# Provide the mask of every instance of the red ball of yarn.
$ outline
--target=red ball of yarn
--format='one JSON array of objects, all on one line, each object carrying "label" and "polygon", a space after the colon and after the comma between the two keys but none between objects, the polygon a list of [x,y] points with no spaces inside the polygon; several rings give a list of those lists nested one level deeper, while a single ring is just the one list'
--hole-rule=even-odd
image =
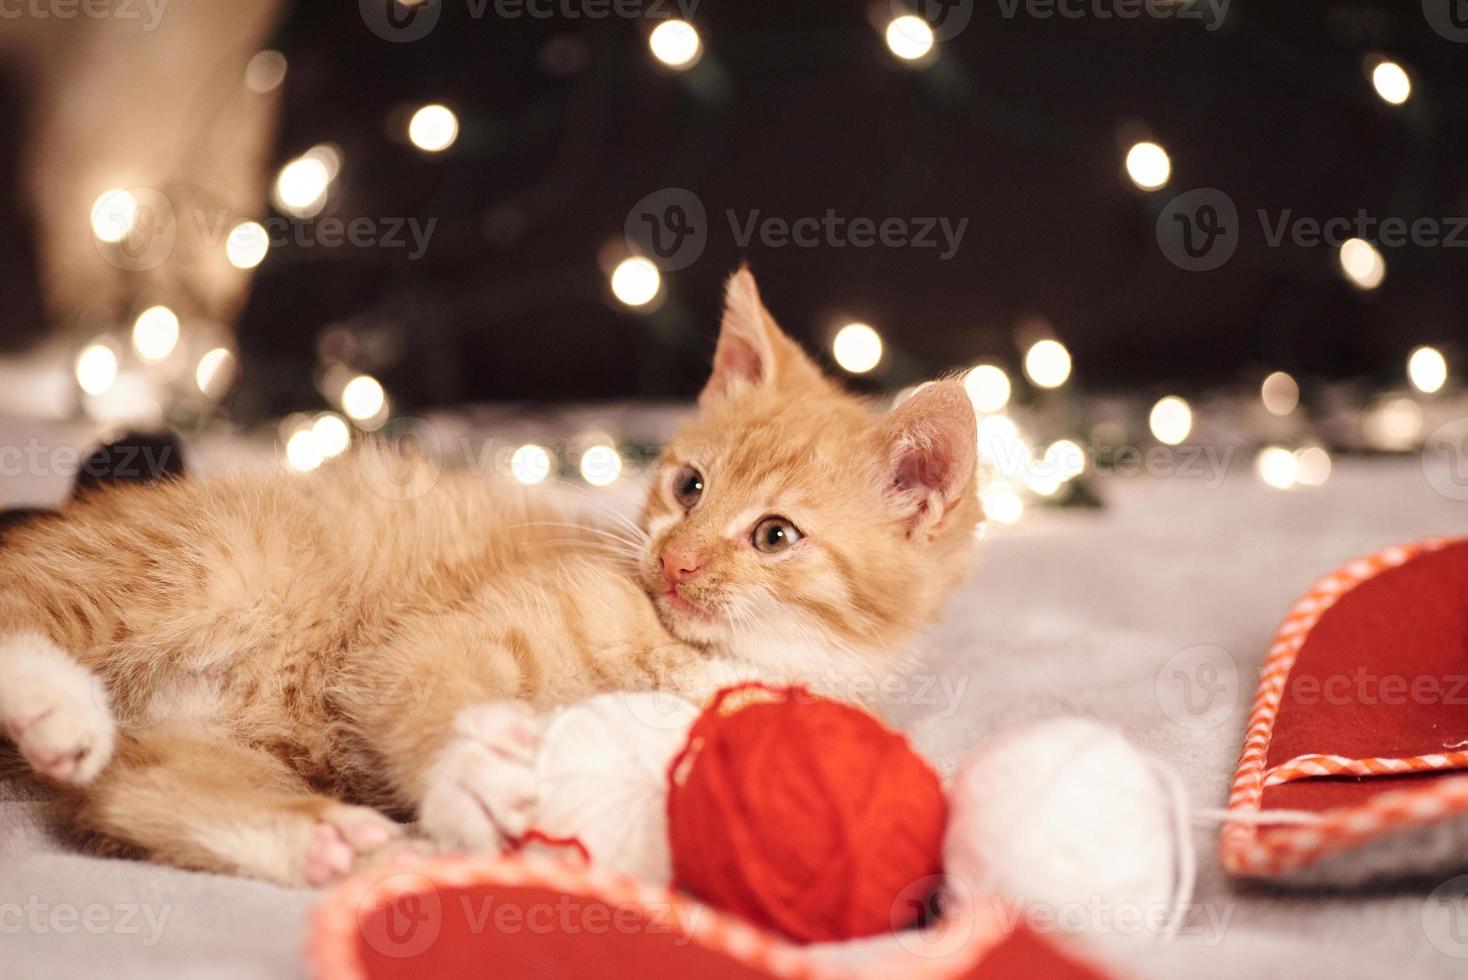
[{"label": "red ball of yarn", "polygon": [[703,900],[800,941],[830,941],[872,935],[911,925],[919,916],[940,872],[947,806],[939,778],[899,735],[862,710],[798,689],[749,684],[722,690],[692,726],[686,745],[670,766],[668,812],[674,883]]}]

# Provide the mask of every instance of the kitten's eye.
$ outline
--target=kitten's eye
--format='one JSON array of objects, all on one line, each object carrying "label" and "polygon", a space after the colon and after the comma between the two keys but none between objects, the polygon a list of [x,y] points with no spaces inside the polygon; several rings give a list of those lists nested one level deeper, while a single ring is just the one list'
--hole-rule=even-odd
[{"label": "kitten's eye", "polygon": [[678,504],[687,509],[691,509],[700,499],[704,489],[704,480],[702,474],[693,467],[684,465],[675,472],[672,484],[673,495]]},{"label": "kitten's eye", "polygon": [[802,533],[785,517],[773,516],[761,520],[754,530],[752,537],[752,544],[759,551],[766,553],[775,553],[785,550],[803,537]]}]

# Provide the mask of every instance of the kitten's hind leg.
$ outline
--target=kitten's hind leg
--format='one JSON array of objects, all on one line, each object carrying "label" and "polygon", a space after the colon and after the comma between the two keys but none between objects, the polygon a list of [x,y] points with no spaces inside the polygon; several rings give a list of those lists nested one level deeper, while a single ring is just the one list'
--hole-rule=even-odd
[{"label": "kitten's hind leg", "polygon": [[94,674],[50,640],[35,632],[0,635],[0,730],[15,743],[26,761],[38,772],[62,783],[84,784],[92,781],[109,761],[114,747],[115,727],[104,685]]},{"label": "kitten's hind leg", "polygon": [[113,761],[91,786],[74,788],[66,802],[74,828],[141,852],[158,861],[192,869],[245,875],[292,887],[323,885],[371,860],[409,849],[401,840],[403,828],[376,811],[315,793],[280,761],[264,752],[173,725],[122,733]]}]

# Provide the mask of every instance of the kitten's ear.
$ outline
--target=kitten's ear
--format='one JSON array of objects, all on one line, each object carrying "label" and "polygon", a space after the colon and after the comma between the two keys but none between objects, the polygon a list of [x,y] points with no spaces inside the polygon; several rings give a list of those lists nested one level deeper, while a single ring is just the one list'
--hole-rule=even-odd
[{"label": "kitten's ear", "polygon": [[961,382],[941,381],[927,384],[891,412],[882,429],[887,455],[888,495],[892,503],[909,523],[913,533],[929,533],[938,527],[946,515],[967,496],[976,494],[977,428],[974,410]]},{"label": "kitten's ear", "polygon": [[728,281],[723,315],[711,375],[700,397],[701,402],[763,385],[787,385],[803,382],[822,382],[820,372],[795,343],[782,332],[762,302],[752,273],[743,265]]}]

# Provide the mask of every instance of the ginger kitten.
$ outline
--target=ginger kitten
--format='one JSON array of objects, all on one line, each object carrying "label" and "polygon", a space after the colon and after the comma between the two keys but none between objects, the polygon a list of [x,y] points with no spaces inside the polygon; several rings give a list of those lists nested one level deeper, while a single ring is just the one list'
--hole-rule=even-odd
[{"label": "ginger kitten", "polygon": [[608,690],[663,688],[701,700],[731,674],[807,681],[843,697],[843,678],[901,671],[910,641],[970,565],[977,520],[975,416],[959,383],[937,381],[881,417],[825,378],[764,310],[752,276],[744,269],[731,278],[713,369],[695,416],[673,440],[656,472],[638,528],[604,527],[564,514],[540,494],[447,473],[425,494],[395,500],[373,491],[383,459],[367,452],[306,475],[248,475],[99,491],[13,532],[0,552],[0,725],[27,761],[58,788],[65,822],[100,846],[185,867],[249,875],[287,885],[322,884],[391,846],[402,829],[378,810],[418,818],[425,833],[443,847],[498,850],[524,830],[526,754],[537,709]]}]

